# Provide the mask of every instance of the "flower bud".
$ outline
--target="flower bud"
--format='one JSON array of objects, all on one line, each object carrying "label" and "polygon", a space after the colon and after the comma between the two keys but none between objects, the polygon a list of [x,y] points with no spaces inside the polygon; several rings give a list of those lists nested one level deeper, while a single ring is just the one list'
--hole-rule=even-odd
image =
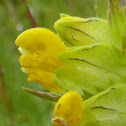
[{"label": "flower bud", "polygon": [[52,121],[52,123],[56,125],[57,126],[74,126],[78,123],[80,122],[82,115],[83,104],[82,103],[82,99],[80,95],[73,91],[69,91],[71,92],[68,92],[61,97],[56,104],[54,110],[54,116],[55,116]]}]

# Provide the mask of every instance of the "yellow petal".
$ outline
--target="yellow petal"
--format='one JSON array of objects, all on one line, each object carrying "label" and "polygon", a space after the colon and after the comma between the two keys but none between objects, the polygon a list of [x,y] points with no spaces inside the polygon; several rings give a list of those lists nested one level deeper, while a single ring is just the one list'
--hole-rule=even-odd
[{"label": "yellow petal", "polygon": [[56,56],[56,57],[58,56],[62,53],[66,51],[66,47],[65,46],[59,38],[51,31],[47,29],[43,28],[33,28],[28,30],[27,30],[17,37],[16,41],[16,45],[22,48],[23,49],[28,50],[32,53],[36,51],[42,51],[46,53],[46,55],[52,56]]},{"label": "yellow petal", "polygon": [[43,28],[33,28],[28,30],[27,30],[17,37],[16,41],[16,45],[19,46],[19,51],[20,51],[22,55],[19,60],[19,62],[21,65],[23,71],[27,73],[29,77],[28,80],[29,81],[35,81],[39,83],[43,87],[48,90],[58,92],[63,91],[55,85],[53,81],[53,74],[52,74],[55,70],[61,66],[61,63],[59,62],[57,57],[68,50],[66,48],[60,39],[51,31],[47,29]]},{"label": "yellow petal", "polygon": [[71,92],[68,92],[61,97],[56,104],[54,110],[54,114],[55,118],[52,121],[52,123],[56,125],[57,126],[75,126],[81,119],[82,111],[83,107],[82,100],[81,96],[77,93],[73,91],[69,91]]},{"label": "yellow petal", "polygon": [[57,68],[61,66],[61,63],[54,57],[48,56],[44,53],[39,51],[37,51],[33,53],[34,54],[30,56],[28,55],[29,56],[24,56],[22,55],[19,59],[19,63],[20,63],[22,67],[27,68],[37,68],[50,72],[54,72]]},{"label": "yellow petal", "polygon": [[32,70],[27,68],[26,70],[28,74],[29,78],[28,76],[28,81],[32,81],[33,82],[34,81],[38,83],[44,88],[50,91],[55,92],[62,92],[63,90],[59,88],[54,84],[56,83],[53,83],[53,74],[52,73],[37,69],[36,68],[32,69]]}]

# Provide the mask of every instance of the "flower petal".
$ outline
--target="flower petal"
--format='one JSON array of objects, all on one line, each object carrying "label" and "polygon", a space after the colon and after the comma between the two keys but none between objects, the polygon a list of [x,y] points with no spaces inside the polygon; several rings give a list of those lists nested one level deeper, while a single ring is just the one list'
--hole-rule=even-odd
[{"label": "flower petal", "polygon": [[54,110],[54,114],[55,118],[52,120],[53,124],[57,125],[58,126],[75,126],[81,119],[82,109],[83,107],[82,102],[83,104],[81,96],[75,92],[73,91],[69,91],[71,92],[68,92],[61,97],[56,104]]}]

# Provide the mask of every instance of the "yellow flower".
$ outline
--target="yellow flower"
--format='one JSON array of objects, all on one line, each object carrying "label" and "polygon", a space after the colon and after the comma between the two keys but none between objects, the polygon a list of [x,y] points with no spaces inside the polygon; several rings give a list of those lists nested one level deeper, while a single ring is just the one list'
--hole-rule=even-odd
[{"label": "yellow flower", "polygon": [[54,116],[55,116],[53,120],[52,121],[53,124],[57,126],[75,126],[81,121],[82,115],[83,104],[81,96],[77,93],[73,91],[69,91],[71,92],[68,92],[61,97],[56,104],[54,110]]},{"label": "yellow flower", "polygon": [[23,71],[27,73],[29,77],[28,76],[28,81],[35,81],[39,83],[43,87],[48,90],[51,91],[59,92],[63,90],[58,87],[57,87],[53,81],[53,72],[62,65],[58,60],[58,56],[67,51],[65,46],[57,36],[51,31],[47,29],[43,28],[34,28],[27,30],[17,37],[16,41],[16,45],[19,46],[19,51],[20,51],[22,55],[19,60],[20,63]]}]

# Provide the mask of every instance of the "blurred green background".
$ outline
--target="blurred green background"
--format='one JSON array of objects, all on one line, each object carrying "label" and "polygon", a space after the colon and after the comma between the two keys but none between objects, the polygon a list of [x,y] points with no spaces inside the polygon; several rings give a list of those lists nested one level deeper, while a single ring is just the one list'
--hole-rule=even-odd
[{"label": "blurred green background", "polygon": [[[21,89],[22,86],[37,90],[43,89],[38,84],[34,83],[30,83],[26,81],[27,77],[26,73],[21,72],[20,67],[18,60],[20,54],[15,44],[15,40],[18,35],[25,30],[31,28],[31,25],[27,15],[26,7],[25,6],[23,0],[0,0],[0,126],[51,126],[51,118],[54,116],[52,111],[54,106],[52,102],[44,100],[29,94]],[[28,7],[29,7],[37,23],[37,26],[44,27],[48,28],[54,31],[53,26],[54,22],[59,18],[59,13],[65,13],[74,16],[78,16],[86,18],[89,17],[96,16],[94,7],[95,3],[95,0],[27,0]],[[122,5],[125,0],[119,0]]]}]

